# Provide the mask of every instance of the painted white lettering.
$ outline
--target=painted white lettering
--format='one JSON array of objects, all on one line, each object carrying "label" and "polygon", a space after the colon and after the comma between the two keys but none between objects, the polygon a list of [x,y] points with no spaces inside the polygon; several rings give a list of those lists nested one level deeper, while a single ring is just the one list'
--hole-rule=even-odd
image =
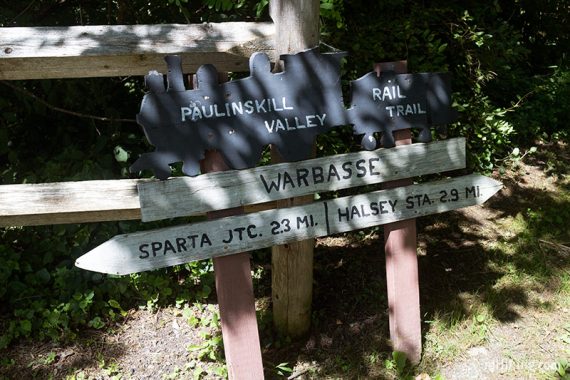
[{"label": "painted white lettering", "polygon": [[398,98],[404,99],[402,98],[407,98],[407,96],[401,94],[400,89],[399,85],[398,87],[397,85],[397,94]]},{"label": "painted white lettering", "polygon": [[181,107],[181,121],[186,121],[186,116],[191,116],[192,111],[190,107]]},{"label": "painted white lettering", "polygon": [[417,103],[418,110],[418,114],[426,114],[426,111],[421,109],[421,103]]},{"label": "painted white lettering", "polygon": [[254,107],[253,100],[247,100],[244,104],[245,112],[248,114],[252,114],[254,111]]},{"label": "painted white lettering", "polygon": [[257,114],[258,113],[262,113],[260,112],[266,113],[265,105],[266,99],[264,99],[260,102],[257,100],[255,100],[255,105]]},{"label": "painted white lettering", "polygon": [[208,114],[206,111],[206,106],[202,106],[202,113],[203,117],[208,118],[213,117],[214,113],[212,105],[210,105],[209,108],[210,113]]},{"label": "painted white lettering", "polygon": [[215,115],[217,117],[221,117],[226,115],[225,113],[221,112],[218,111],[218,105],[216,104],[212,107],[214,107]]},{"label": "painted white lettering", "polygon": [[191,119],[194,121],[198,120],[202,118],[202,115],[200,111],[199,107],[194,107],[193,110]]},{"label": "painted white lettering", "polygon": [[285,130],[288,129],[288,122],[286,118],[285,121],[287,124],[287,128],[286,128],[281,119],[277,119],[276,121],[275,119],[275,127],[274,131],[276,132],[281,129],[281,130]]},{"label": "painted white lettering", "polygon": [[232,103],[232,111],[234,115],[241,114],[243,114],[243,104],[240,102],[236,103]]},{"label": "painted white lettering", "polygon": [[316,117],[316,115],[307,115],[306,118],[307,128],[316,127],[319,125],[315,124],[314,120]]},{"label": "painted white lettering", "polygon": [[373,88],[372,91],[372,96],[373,100],[377,100],[382,101],[382,94],[380,88]]},{"label": "painted white lettering", "polygon": [[404,116],[404,106],[402,105],[397,105],[396,108],[397,112],[397,116]]},{"label": "painted white lettering", "polygon": [[294,129],[300,129],[305,128],[307,127],[303,124],[301,124],[298,117],[294,117],[296,128],[291,128]]},{"label": "painted white lettering", "polygon": [[287,106],[286,103],[286,98],[284,97],[282,98],[283,108],[285,110],[292,110],[295,109],[291,106]]},{"label": "painted white lettering", "polygon": [[273,133],[273,129],[275,124],[275,120],[271,120],[271,124],[266,120],[264,121],[265,125],[265,126],[269,133]]},{"label": "painted white lettering", "polygon": [[276,99],[274,98],[272,99],[270,100],[272,100],[273,108],[276,111],[283,111],[283,108],[279,108],[276,103]]}]

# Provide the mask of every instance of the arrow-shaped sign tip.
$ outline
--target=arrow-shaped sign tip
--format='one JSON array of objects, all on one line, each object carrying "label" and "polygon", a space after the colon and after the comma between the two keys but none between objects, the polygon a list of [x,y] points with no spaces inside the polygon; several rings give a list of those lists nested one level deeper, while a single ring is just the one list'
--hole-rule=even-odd
[{"label": "arrow-shaped sign tip", "polygon": [[496,180],[485,176],[479,175],[477,179],[480,181],[479,186],[483,188],[487,188],[491,191],[484,191],[483,193],[484,195],[481,200],[481,204],[485,202],[497,193],[502,190],[504,186],[503,186],[502,182]]},{"label": "arrow-shaped sign tip", "polygon": [[82,269],[102,273],[120,275],[127,274],[122,270],[120,262],[115,259],[120,258],[120,254],[115,254],[124,250],[120,243],[117,242],[117,237],[113,237],[113,238],[98,246],[76,259],[75,266]]}]

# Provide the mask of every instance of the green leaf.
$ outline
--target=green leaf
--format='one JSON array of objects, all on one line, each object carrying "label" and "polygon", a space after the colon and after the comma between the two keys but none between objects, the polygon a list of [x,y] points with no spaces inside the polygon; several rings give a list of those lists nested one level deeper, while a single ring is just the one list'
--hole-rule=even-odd
[{"label": "green leaf", "polygon": [[404,370],[406,365],[407,357],[405,353],[398,351],[394,351],[392,354],[398,373],[402,373]]},{"label": "green leaf", "polygon": [[198,351],[202,349],[204,347],[201,345],[189,345],[188,347],[187,345],[187,350],[190,351]]},{"label": "green leaf", "polygon": [[102,319],[98,316],[97,316],[88,322],[88,326],[89,326],[96,329],[100,329],[104,327],[105,325]]},{"label": "green leaf", "polygon": [[127,161],[129,157],[129,153],[120,146],[116,146],[114,149],[114,156],[117,162],[125,162]]},{"label": "green leaf", "polygon": [[20,329],[25,336],[29,335],[32,330],[32,325],[31,321],[27,320],[23,320],[21,321],[20,322]]},{"label": "green leaf", "polygon": [[275,368],[276,368],[276,371],[279,375],[284,376],[285,374],[289,374],[293,372],[293,369],[288,366],[290,364],[287,362],[281,362],[283,363],[279,363]]},{"label": "green leaf", "polygon": [[36,276],[38,279],[42,284],[46,284],[50,281],[51,277],[50,274],[46,268],[43,268],[36,272]]}]

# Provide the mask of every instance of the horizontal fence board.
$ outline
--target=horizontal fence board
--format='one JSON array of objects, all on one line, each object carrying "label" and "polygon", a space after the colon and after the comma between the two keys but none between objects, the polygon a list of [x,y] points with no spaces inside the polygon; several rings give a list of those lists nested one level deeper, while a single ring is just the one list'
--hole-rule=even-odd
[{"label": "horizontal fence board", "polygon": [[[383,182],[403,178],[465,168],[465,138],[457,138],[424,144],[415,144],[387,149],[338,155],[297,162],[263,166],[251,169],[204,174],[196,177],[176,177],[165,181],[136,179],[9,185],[0,185],[0,226],[20,226],[141,219],[149,221],[182,216],[199,215],[209,211],[247,205],[246,212],[252,212],[267,206],[256,204],[320,192]],[[279,192],[273,188],[269,193],[259,177],[263,175],[267,183],[275,182],[276,173],[290,173],[294,175],[300,170],[310,170],[317,167],[323,168],[323,182],[314,184],[307,180],[310,186],[292,187],[282,179]],[[345,180],[342,176],[347,175],[342,170],[342,163],[351,162],[354,175],[357,160],[363,160],[368,175],[360,177],[353,175]],[[339,179],[327,180],[330,164],[338,164]],[[377,175],[370,175],[370,163]],[[293,180],[298,184],[298,177]]]},{"label": "horizontal fence board", "polygon": [[0,28],[0,80],[96,77],[145,75],[151,70],[166,71],[166,66],[163,60],[163,56],[175,54],[182,57],[185,72],[195,72],[200,65],[208,63],[214,64],[219,71],[248,71],[248,59],[255,51],[264,52],[273,57],[273,43],[274,25],[270,23],[236,22],[223,23],[144,25],[111,25],[56,27],[10,27]]},{"label": "horizontal fence board", "polygon": [[0,226],[22,226],[54,224],[125,220],[140,219],[140,206],[136,184],[144,180],[107,180],[30,184],[0,185]]},{"label": "horizontal fence board", "polygon": [[120,275],[144,271],[281,244],[339,233],[452,210],[483,203],[502,188],[502,183],[487,177],[474,174],[466,176],[334,199],[295,207],[269,210],[245,215],[222,218],[217,220],[116,236],[77,259],[76,266],[87,270]]},{"label": "horizontal fence board", "polygon": [[[382,149],[330,156],[290,163],[285,163],[259,167],[247,170],[219,172],[195,177],[178,177],[163,181],[155,181],[145,182],[138,185],[141,206],[142,220],[149,221],[191,215],[197,212],[202,212],[295,197],[328,191],[379,183],[399,179],[465,168],[465,138],[455,138],[425,144],[419,143],[387,149]],[[319,174],[314,176],[315,168]]]}]

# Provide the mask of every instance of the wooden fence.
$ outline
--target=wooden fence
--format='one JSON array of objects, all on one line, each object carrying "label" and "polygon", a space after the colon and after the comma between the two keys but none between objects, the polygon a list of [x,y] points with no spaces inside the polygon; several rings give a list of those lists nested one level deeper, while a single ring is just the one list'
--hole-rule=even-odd
[{"label": "wooden fence", "polygon": [[[193,73],[203,64],[214,64],[219,71],[231,72],[248,71],[249,57],[255,52],[263,52],[274,59],[282,53],[290,53],[318,44],[319,1],[311,0],[294,2],[275,0],[269,6],[274,23],[244,22],[208,23],[193,25],[164,24],[160,25],[75,26],[67,27],[18,27],[0,28],[0,80],[78,78],[144,75],[163,66],[165,55],[179,55],[184,63],[184,72]],[[145,180],[108,180],[50,184],[0,185],[0,226],[90,222],[141,219],[137,184]],[[258,337],[251,330],[256,329],[253,293],[244,288],[251,287],[251,279],[236,287],[235,282],[251,270],[246,255],[235,255],[215,261],[218,298],[230,300],[222,318],[222,329],[226,320],[241,318],[247,328],[223,332],[232,334],[232,341],[224,341],[230,378],[262,378],[263,374]],[[274,262],[273,272],[280,281],[274,286],[281,300],[274,305],[274,314],[277,326],[286,334],[304,333],[309,330],[312,290],[312,240],[303,250],[295,249],[295,244],[275,249],[279,259]],[[236,267],[233,259],[244,256],[247,260],[240,260],[240,269]],[[218,162],[206,160],[205,165],[215,167]],[[294,277],[286,275],[293,268]],[[303,259],[296,263],[295,255]],[[241,300],[239,304],[231,300]]]}]

